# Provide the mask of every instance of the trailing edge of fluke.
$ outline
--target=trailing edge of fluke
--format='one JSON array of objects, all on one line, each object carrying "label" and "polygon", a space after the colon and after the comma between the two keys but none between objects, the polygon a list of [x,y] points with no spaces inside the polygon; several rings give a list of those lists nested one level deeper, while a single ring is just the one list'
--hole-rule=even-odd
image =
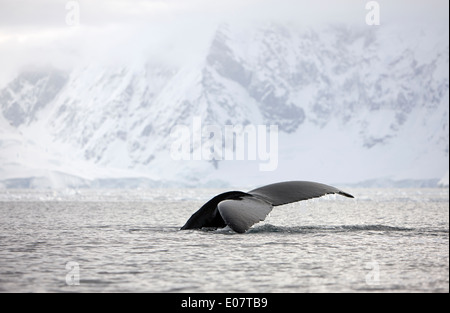
[{"label": "trailing edge of fluke", "polygon": [[276,206],[323,196],[327,194],[337,194],[351,198],[355,198],[350,194],[342,191],[334,187],[319,183],[306,181],[288,181],[267,185],[247,192],[233,191],[223,193],[216,196],[203,205],[200,209],[191,216],[181,230],[190,229],[199,229],[205,227],[218,228],[222,228],[228,225],[234,231],[240,233],[244,233],[254,224],[265,219],[275,205]]}]

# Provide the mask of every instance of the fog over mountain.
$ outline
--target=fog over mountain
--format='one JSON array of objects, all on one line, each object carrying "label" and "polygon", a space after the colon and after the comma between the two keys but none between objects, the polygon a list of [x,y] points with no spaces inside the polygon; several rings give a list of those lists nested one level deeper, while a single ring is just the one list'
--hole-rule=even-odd
[{"label": "fog over mountain", "polygon": [[[44,62],[24,63],[5,76],[0,91],[0,187],[64,188],[68,187],[245,186],[295,179],[365,186],[448,186],[449,140],[449,68],[448,20],[431,24],[389,23],[373,26],[334,22],[311,25],[279,21],[231,21],[207,24],[209,29],[201,31],[194,24],[187,32],[200,32],[199,36],[173,36],[178,28],[166,29],[160,37],[146,36],[146,27],[131,27],[117,34],[116,41],[95,42],[102,30],[86,39],[84,48],[77,50],[65,41],[51,47],[53,59],[43,56]],[[225,158],[225,132],[227,126],[278,126],[277,146],[273,156],[274,170],[262,171],[260,165],[269,161],[251,157],[248,150],[243,160]],[[194,139],[199,121],[202,126],[212,125],[222,132],[218,138],[203,134],[203,150],[209,141],[224,149],[215,160],[177,160],[173,158],[174,129],[183,124],[189,131],[190,153],[193,157],[201,148]],[[72,30],[74,38],[80,39],[77,30]],[[250,139],[244,148],[251,148]]]}]

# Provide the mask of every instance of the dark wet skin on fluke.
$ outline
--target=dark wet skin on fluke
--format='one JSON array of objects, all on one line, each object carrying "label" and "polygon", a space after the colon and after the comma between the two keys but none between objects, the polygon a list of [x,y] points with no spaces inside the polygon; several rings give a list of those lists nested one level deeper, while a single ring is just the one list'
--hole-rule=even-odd
[{"label": "dark wet skin on fluke", "polygon": [[329,194],[337,194],[351,198],[355,198],[351,195],[334,187],[319,183],[306,181],[288,181],[267,185],[247,192],[233,191],[223,193],[216,196],[203,205],[200,209],[191,216],[181,230],[192,229],[199,229],[204,227],[213,228],[222,228],[228,226],[236,232],[243,233],[256,223],[264,220],[273,207],[299,201],[320,197]]}]

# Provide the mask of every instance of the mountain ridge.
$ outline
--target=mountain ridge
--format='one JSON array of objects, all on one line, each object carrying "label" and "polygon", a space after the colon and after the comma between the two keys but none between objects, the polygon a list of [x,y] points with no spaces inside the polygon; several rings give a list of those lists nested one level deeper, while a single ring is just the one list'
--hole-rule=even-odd
[{"label": "mountain ridge", "polygon": [[[36,183],[22,183],[39,176],[43,185],[51,187],[100,186],[102,182],[133,178],[145,185],[199,185],[254,184],[261,181],[285,180],[299,177],[325,181],[354,183],[385,177],[395,181],[441,179],[448,169],[448,42],[431,30],[413,37],[405,31],[393,35],[389,27],[356,29],[345,26],[328,26],[321,30],[306,28],[296,29],[276,24],[241,29],[231,24],[224,24],[219,27],[211,40],[209,49],[195,61],[178,67],[146,61],[138,65],[106,67],[96,64],[76,67],[70,71],[47,69],[22,72],[0,91],[1,120],[0,152],[2,185],[7,187],[40,185]],[[254,161],[175,161],[170,158],[171,130],[178,125],[192,127],[194,118],[200,118],[203,125],[277,125],[279,132],[278,168],[270,173],[260,173]],[[192,145],[191,153],[202,147]],[[68,179],[53,179],[62,175]]]}]

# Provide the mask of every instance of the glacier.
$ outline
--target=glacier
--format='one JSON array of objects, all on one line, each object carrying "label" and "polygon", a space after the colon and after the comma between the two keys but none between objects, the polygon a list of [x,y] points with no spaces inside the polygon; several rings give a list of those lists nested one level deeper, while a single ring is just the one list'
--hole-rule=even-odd
[{"label": "glacier", "polygon": [[[336,184],[382,186],[448,186],[449,152],[449,64],[448,24],[414,30],[396,25],[350,27],[343,24],[322,26],[313,28],[288,25],[281,23],[264,23],[244,27],[224,22],[205,41],[205,49],[194,58],[175,63],[149,57],[111,65],[89,62],[62,69],[52,65],[31,67],[18,72],[0,91],[0,188],[52,188],[197,187],[256,186],[284,180],[310,180]],[[206,125],[277,125],[279,130],[278,145],[278,168],[268,172],[260,171],[256,160],[175,160],[170,156],[171,132],[177,125],[191,125],[197,117]],[[192,146],[192,153],[200,147]]]}]

